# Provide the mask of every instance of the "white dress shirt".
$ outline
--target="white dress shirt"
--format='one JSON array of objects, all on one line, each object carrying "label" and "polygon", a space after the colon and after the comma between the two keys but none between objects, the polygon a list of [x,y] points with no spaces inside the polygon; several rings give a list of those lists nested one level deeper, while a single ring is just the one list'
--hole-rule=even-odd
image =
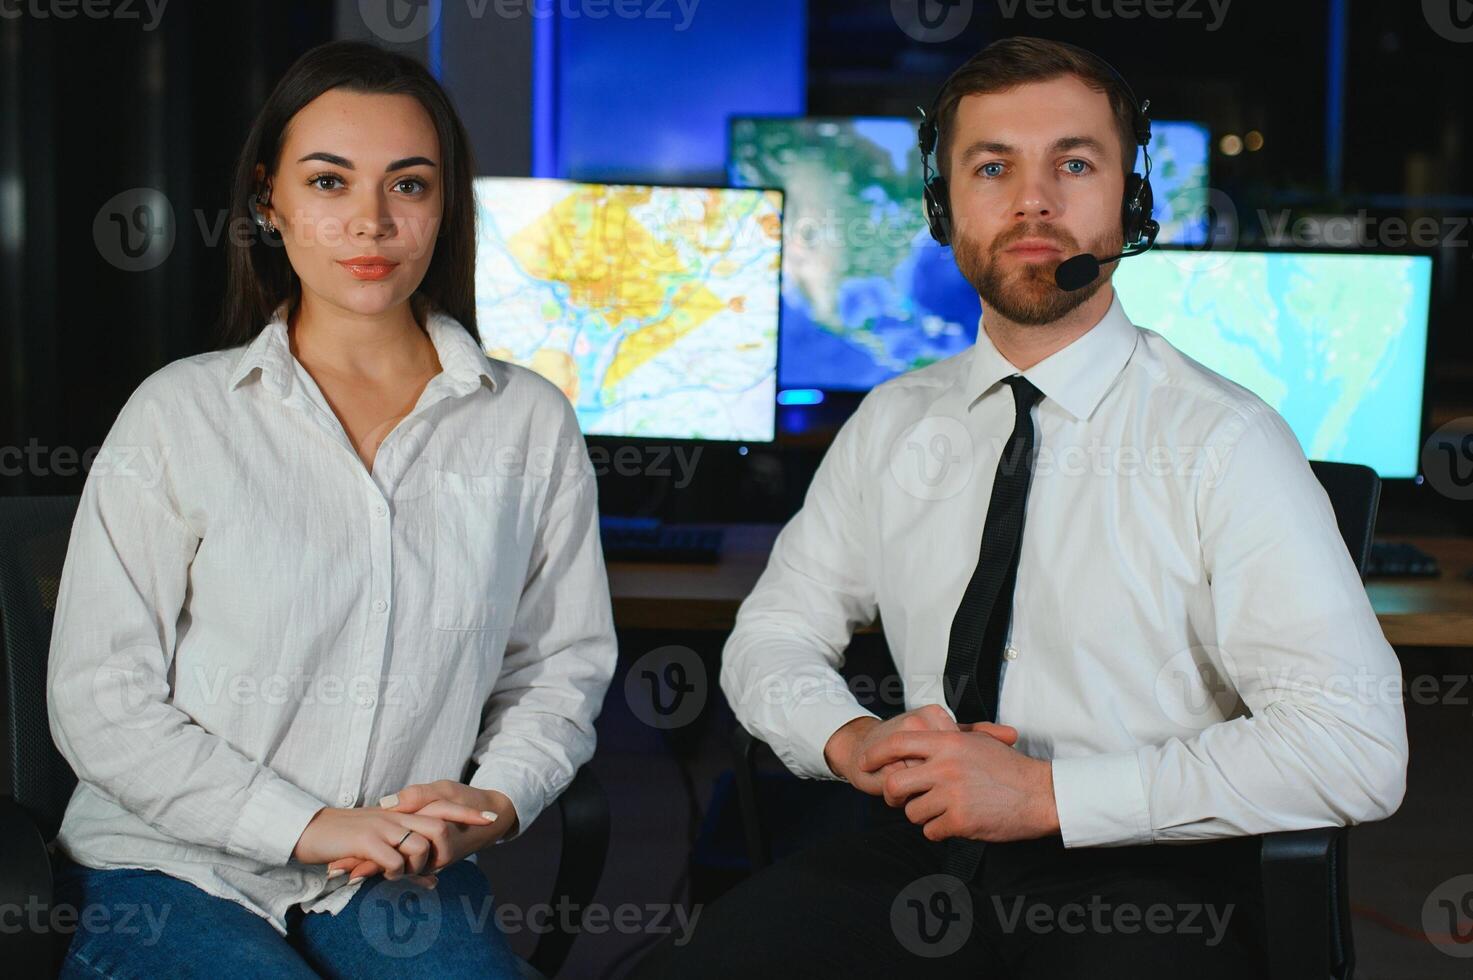
[{"label": "white dress shirt", "polygon": [[[1053,787],[1065,846],[1118,845],[1217,838],[1381,819],[1397,809],[1404,792],[1407,749],[1399,663],[1378,625],[1327,499],[1291,430],[1264,401],[1181,354],[1158,334],[1131,324],[1116,297],[1103,319],[1075,342],[1021,373],[1044,394],[1032,410],[1038,448],[1025,516],[997,720],[1018,728],[1020,751],[1053,762]],[[724,650],[721,683],[740,720],[800,776],[834,779],[822,752],[833,731],[869,711],[836,672],[853,629],[878,615],[904,687],[904,707],[946,703],[943,681],[952,621],[976,564],[996,465],[1016,421],[1013,395],[1002,379],[1017,374],[981,329],[972,349],[877,386],[842,428],[816,474],[802,509],[786,527]]]},{"label": "white dress shirt", "polygon": [[60,586],[48,671],[50,725],[56,744],[79,777],[56,842],[84,866],[156,868],[252,909],[284,934],[288,907],[340,911],[358,887],[291,858],[305,825],[320,808],[367,806],[409,784],[448,779],[507,794],[525,831],[595,750],[594,722],[615,664],[615,640],[596,515],[596,483],[572,407],[560,391],[535,373],[487,358],[457,320],[434,313],[425,324],[442,366],[410,412],[384,437],[369,473],[314,381],[292,354],[280,311],[250,344],[177,360],[149,376],[125,403],[87,476]]}]

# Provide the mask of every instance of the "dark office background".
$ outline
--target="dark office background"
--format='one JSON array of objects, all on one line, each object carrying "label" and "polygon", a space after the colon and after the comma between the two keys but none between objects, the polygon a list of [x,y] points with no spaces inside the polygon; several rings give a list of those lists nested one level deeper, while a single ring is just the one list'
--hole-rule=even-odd
[{"label": "dark office background", "polygon": [[[43,463],[0,474],[0,495],[77,493],[85,476],[75,460],[102,440],[122,404],[143,378],[171,360],[213,348],[225,260],[209,229],[225,209],[229,172],[254,114],[286,67],[306,49],[337,37],[367,38],[354,1],[172,0],[152,30],[131,19],[28,15],[32,0],[0,0],[0,286],[0,447],[34,447]],[[1467,107],[1473,84],[1473,43],[1433,28],[1434,4],[1372,0],[1232,0],[1219,25],[1205,0],[1176,6],[1200,12],[1196,18],[1030,16],[1031,5],[979,0],[967,30],[945,43],[922,43],[898,28],[888,0],[808,0],[796,37],[807,53],[799,110],[814,114],[912,115],[959,62],[993,39],[1024,33],[1081,43],[1117,65],[1159,118],[1201,120],[1212,130],[1211,181],[1238,209],[1241,248],[1263,244],[1258,210],[1314,220],[1348,216],[1436,220],[1438,226],[1425,434],[1451,422],[1473,427],[1473,152]],[[1463,778],[1469,722],[1467,703],[1449,699],[1413,708],[1413,770],[1408,803],[1393,821],[1357,833],[1357,853],[1370,869],[1359,879],[1357,925],[1367,976],[1455,976],[1463,964],[1428,949],[1417,931],[1426,885],[1473,866],[1459,828],[1468,810],[1468,791],[1443,785]],[[729,713],[704,726],[664,734],[637,723],[619,692],[625,663],[600,721],[600,772],[613,796],[616,843],[603,895],[654,900],[715,890],[724,871],[684,863],[694,819],[712,813]],[[688,487],[659,476],[605,476],[599,489],[605,510],[686,520],[783,521],[796,509],[826,442],[822,428],[766,446],[707,445]],[[532,123],[533,29],[526,18],[447,26],[436,47],[407,45],[406,51],[447,64],[447,86],[469,122],[482,174],[534,174],[539,153]],[[93,226],[110,198],[137,188],[155,188],[173,205],[175,242],[165,262],[147,271],[126,272],[100,254]],[[1473,534],[1473,509],[1412,481],[1392,481],[1386,488],[1380,526],[1387,531]],[[645,940],[581,938],[568,975],[617,975]],[[713,670],[720,639],[624,633],[621,657],[673,643],[689,644]],[[501,867],[543,882],[548,848],[506,848]],[[1467,674],[1466,650],[1419,653],[1416,671],[1438,677]],[[1251,130],[1264,134],[1262,149],[1230,156],[1217,149],[1218,136]],[[757,0],[701,0],[702,11],[760,10]],[[622,96],[657,103],[669,89],[652,84]]]},{"label": "dark office background", "polygon": [[[338,36],[365,37],[353,3],[173,2],[150,30],[139,19],[23,16],[0,17],[0,189],[0,304],[6,367],[0,444],[54,454],[0,480],[4,494],[77,492],[84,474],[55,448],[99,445],[117,410],[144,376],[173,359],[212,348],[225,256],[212,232],[223,211],[229,169],[253,115],[282,71],[305,49]],[[1427,431],[1473,413],[1473,338],[1465,316],[1473,295],[1467,219],[1473,212],[1465,106],[1473,71],[1470,47],[1438,34],[1419,3],[1235,1],[1219,19],[1204,2],[1172,18],[1066,17],[1051,5],[977,3],[967,30],[946,43],[922,43],[898,28],[886,0],[810,0],[801,41],[806,44],[806,111],[812,114],[908,114],[929,102],[947,73],[988,40],[1021,32],[1088,45],[1119,67],[1159,118],[1200,119],[1212,130],[1211,180],[1236,206],[1241,248],[1261,243],[1260,209],[1297,218],[1343,215],[1438,219],[1440,243],[1429,361]],[[606,477],[602,491],[611,509],[680,519],[781,520],[794,510],[825,442],[822,432],[739,455],[733,447],[707,446],[693,482],[677,491],[651,477]],[[502,19],[480,38],[458,33],[447,1],[444,52],[408,51],[452,61],[452,93],[471,122],[481,173],[532,174],[530,18]],[[93,222],[112,196],[139,187],[157,188],[173,206],[175,242],[165,262],[145,272],[128,272],[105,260],[94,243]],[[1406,480],[1388,488],[1383,528],[1468,528],[1466,509]],[[1214,146],[1218,135],[1257,129],[1265,135],[1262,150],[1227,156]],[[742,8],[732,0],[703,0],[707,9]],[[653,88],[634,97],[659,101]]]}]

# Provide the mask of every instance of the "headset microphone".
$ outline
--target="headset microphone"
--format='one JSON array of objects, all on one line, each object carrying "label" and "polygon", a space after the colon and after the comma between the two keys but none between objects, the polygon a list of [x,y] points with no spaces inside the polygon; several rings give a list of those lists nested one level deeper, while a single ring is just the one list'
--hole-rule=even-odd
[{"label": "headset microphone", "polygon": [[1141,254],[1152,247],[1159,232],[1159,224],[1152,219],[1146,223],[1141,244],[1126,249],[1114,256],[1102,259],[1088,253],[1081,253],[1061,262],[1055,271],[1055,281],[1059,288],[1066,291],[1074,291],[1088,285],[1098,277],[1103,265],[1124,258]]},{"label": "headset microphone", "polygon": [[[1054,272],[1058,288],[1068,291],[1080,289],[1097,279],[1104,264],[1143,253],[1153,246],[1159,231],[1159,223],[1152,219],[1153,201],[1150,183],[1151,161],[1148,149],[1152,135],[1148,113],[1150,101],[1139,102],[1123,77],[1112,66],[1106,65],[1130,101],[1132,109],[1132,128],[1136,143],[1141,147],[1144,159],[1143,173],[1132,172],[1126,179],[1122,203],[1123,248],[1120,254],[1103,259],[1087,253],[1074,256],[1060,263]],[[929,115],[922,109],[918,134],[923,170],[923,200],[924,214],[932,237],[943,246],[952,244],[953,226],[947,181],[931,163],[940,143],[939,112],[941,95],[947,90],[944,85]]]}]

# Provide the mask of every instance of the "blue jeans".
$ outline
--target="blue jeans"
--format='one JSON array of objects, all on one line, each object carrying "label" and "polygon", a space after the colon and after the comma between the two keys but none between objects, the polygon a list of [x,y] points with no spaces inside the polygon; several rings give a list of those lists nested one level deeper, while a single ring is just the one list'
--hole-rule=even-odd
[{"label": "blue jeans", "polygon": [[379,877],[366,881],[340,913],[305,913],[296,905],[287,914],[288,934],[284,939],[267,920],[234,901],[215,897],[189,883],[159,871],[132,869],[98,870],[81,866],[59,853],[54,858],[56,904],[77,908],[76,927],[60,974],[64,980],[110,978],[208,977],[220,980],[317,978],[522,977],[522,968],[496,924],[488,882],[475,862],[464,860],[442,870],[435,890]]}]

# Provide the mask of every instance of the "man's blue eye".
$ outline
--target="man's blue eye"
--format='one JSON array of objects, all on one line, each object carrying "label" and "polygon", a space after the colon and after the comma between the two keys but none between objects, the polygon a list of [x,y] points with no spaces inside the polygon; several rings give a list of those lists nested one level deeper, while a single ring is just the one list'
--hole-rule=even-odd
[{"label": "man's blue eye", "polygon": [[[1068,171],[1073,174],[1082,174],[1088,169],[1089,165],[1087,161],[1075,159],[1066,162],[1066,168],[1072,168]],[[1077,165],[1079,169],[1072,169]]]},{"label": "man's blue eye", "polygon": [[985,175],[991,177],[999,176],[1003,165],[997,162],[993,162],[982,165],[981,172]]}]

